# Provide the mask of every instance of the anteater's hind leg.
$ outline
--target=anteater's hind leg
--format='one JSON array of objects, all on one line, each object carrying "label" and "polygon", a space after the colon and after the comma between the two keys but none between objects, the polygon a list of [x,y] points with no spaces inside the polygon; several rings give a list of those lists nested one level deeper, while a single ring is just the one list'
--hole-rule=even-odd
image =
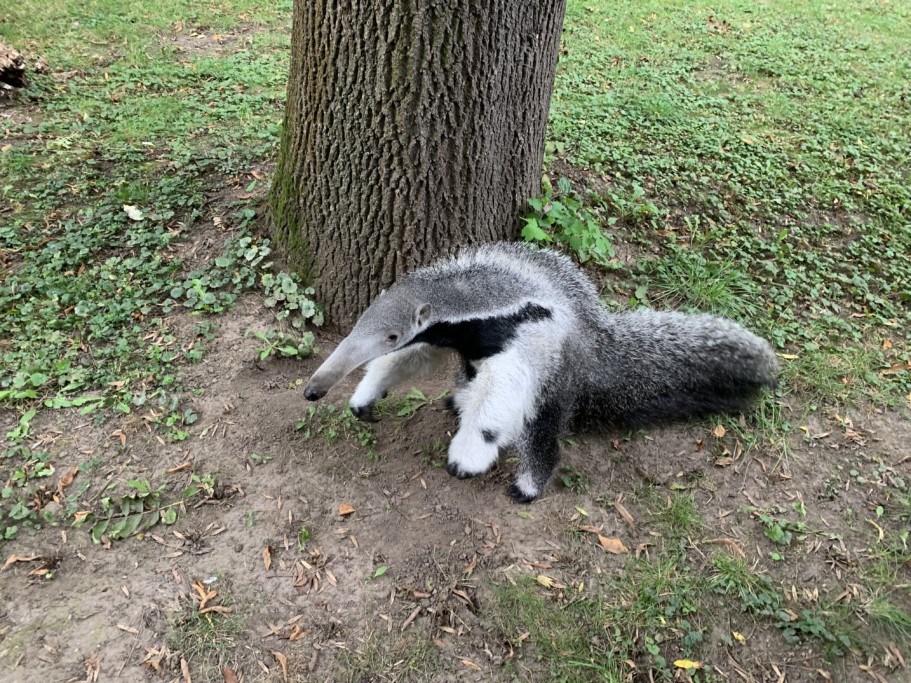
[{"label": "anteater's hind leg", "polygon": [[373,407],[392,388],[403,382],[432,375],[452,354],[452,350],[427,344],[416,344],[397,351],[384,355],[368,364],[366,373],[349,402],[352,411],[357,418],[364,420],[371,420]]},{"label": "anteater's hind leg", "polygon": [[507,488],[510,496],[518,502],[529,503],[542,492],[550,478],[559,460],[559,438],[564,422],[563,411],[555,400],[549,399],[539,406],[538,410],[532,419],[526,422],[524,431],[518,443],[519,453],[519,462],[516,481]]},{"label": "anteater's hind leg", "polygon": [[480,474],[488,470],[496,461],[500,447],[515,442],[521,433],[526,419],[533,411],[537,387],[533,370],[523,359],[517,350],[508,350],[484,360],[476,365],[477,373],[464,388],[456,393],[454,402],[460,418],[460,427],[450,443],[447,469],[450,474],[463,478]]}]

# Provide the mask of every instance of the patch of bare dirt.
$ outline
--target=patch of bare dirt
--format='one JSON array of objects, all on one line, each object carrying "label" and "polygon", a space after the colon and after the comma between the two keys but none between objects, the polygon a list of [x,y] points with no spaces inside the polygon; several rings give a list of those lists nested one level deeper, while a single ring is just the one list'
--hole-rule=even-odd
[{"label": "patch of bare dirt", "polygon": [[35,134],[22,134],[18,132],[28,125],[37,129],[43,118],[41,111],[37,106],[20,103],[11,98],[0,97],[0,151],[0,155],[12,148],[26,143],[34,138]]},{"label": "patch of bare dirt", "polygon": [[165,38],[161,41],[162,46],[169,46],[179,53],[183,53],[192,56],[216,56],[236,53],[251,46],[256,32],[255,28],[251,26],[243,27],[235,31],[220,33],[211,30],[205,26],[192,27],[186,28],[178,24],[173,35]]},{"label": "patch of bare dirt", "polygon": [[[579,524],[591,524],[641,555],[653,552],[659,543],[634,492],[644,485],[692,493],[707,529],[690,539],[689,552],[698,565],[729,544],[794,586],[795,600],[817,600],[845,591],[844,577],[869,542],[867,489],[847,472],[878,460],[908,479],[911,427],[889,414],[842,416],[810,422],[784,463],[759,453],[744,455],[732,436],[716,437],[705,424],[661,429],[629,439],[620,434],[578,437],[566,450],[563,464],[584,473],[590,488],[577,495],[554,481],[543,498],[528,507],[515,504],[504,492],[514,468],[507,453],[492,473],[460,482],[437,466],[456,423],[438,402],[424,407],[409,419],[386,418],[377,425],[376,457],[343,436],[329,445],[321,434],[305,440],[293,425],[308,412],[300,384],[332,349],[334,338],[320,337],[319,356],[302,362],[256,360],[256,343],[246,332],[267,327],[272,321],[252,296],[220,321],[219,336],[203,361],[184,370],[185,383],[200,390],[192,405],[199,418],[188,441],[170,444],[136,415],[98,425],[86,417],[49,412],[35,419],[34,433],[50,451],[58,474],[94,457],[92,468],[75,476],[95,482],[79,500],[80,509],[95,503],[105,482],[144,477],[175,492],[192,483],[192,475],[215,475],[217,493],[208,500],[189,502],[174,527],[159,526],[128,540],[95,546],[84,529],[48,527],[4,545],[4,556],[39,557],[7,567],[0,583],[0,670],[16,681],[85,680],[87,670],[100,670],[99,680],[146,681],[181,677],[181,658],[194,680],[229,680],[179,650],[182,619],[199,606],[199,585],[214,593],[212,604],[228,606],[241,631],[230,642],[229,669],[249,680],[295,680],[348,680],[376,639],[420,643],[438,653],[435,680],[511,680],[514,669],[533,680],[542,672],[529,642],[517,653],[483,616],[491,585],[524,574],[581,575],[593,591],[623,571],[625,556],[603,553],[592,534],[578,534]],[[812,648],[786,649],[776,630],[728,608],[716,632],[746,631],[749,641],[734,652],[719,644],[711,649],[717,668],[732,673],[731,658],[756,681],[773,680],[773,664],[791,680],[810,680],[814,668],[829,669]],[[775,547],[763,534],[750,508],[794,510],[795,501],[804,505],[806,523],[838,531],[838,539],[807,541],[813,546],[777,564],[768,559]],[[353,379],[323,400],[340,401],[353,391]],[[435,397],[447,384],[443,377],[422,388]],[[845,506],[857,509],[857,525],[844,525]],[[611,506],[621,496],[633,526]],[[51,577],[32,571],[52,559]],[[842,680],[860,679],[861,672],[851,665]],[[401,661],[383,670],[393,679]],[[299,547],[302,527],[310,537]],[[355,511],[340,516],[343,503]]]}]

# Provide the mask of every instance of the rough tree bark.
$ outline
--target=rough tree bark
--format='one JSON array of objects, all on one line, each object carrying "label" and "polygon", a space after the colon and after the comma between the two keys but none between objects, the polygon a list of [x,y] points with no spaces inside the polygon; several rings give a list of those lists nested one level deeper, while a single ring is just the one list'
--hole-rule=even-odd
[{"label": "rough tree bark", "polygon": [[404,273],[464,244],[514,238],[518,211],[528,197],[539,194],[545,131],[566,0],[295,0],[292,53],[283,138],[270,201],[270,229],[292,264],[316,287],[331,325],[349,325],[379,292]]}]

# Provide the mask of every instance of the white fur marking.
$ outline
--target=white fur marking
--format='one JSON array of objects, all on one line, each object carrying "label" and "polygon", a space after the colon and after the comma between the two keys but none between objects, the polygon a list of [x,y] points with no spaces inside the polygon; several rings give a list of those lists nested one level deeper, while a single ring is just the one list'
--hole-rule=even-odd
[{"label": "white fur marking", "polygon": [[[452,440],[449,450],[449,463],[458,467],[463,474],[479,474],[490,468],[497,459],[499,446],[505,446],[516,441],[521,434],[525,421],[533,412],[537,398],[537,370],[533,364],[523,361],[523,355],[518,348],[510,347],[506,351],[477,363],[478,373],[465,388],[455,395],[455,400],[461,420],[460,428]],[[483,437],[484,429],[497,435],[496,443],[487,443]]]},{"label": "white fur marking", "polygon": [[488,430],[497,434],[497,444],[502,446],[513,443],[521,433],[525,421],[533,412],[537,398],[537,370],[518,349],[511,347],[505,351],[478,363],[478,372],[465,389],[457,394],[455,399],[461,418],[460,432],[464,431],[481,435],[482,430]]},{"label": "white fur marking", "polygon": [[479,432],[469,432],[464,429],[459,429],[449,445],[449,463],[455,465],[463,475],[477,475],[486,472],[495,462],[498,456],[498,449],[496,445],[487,443]]},{"label": "white fur marking", "polygon": [[385,355],[369,363],[364,377],[357,387],[349,402],[353,409],[374,405],[390,389],[405,381],[430,375],[442,364],[451,353],[449,350],[424,344],[417,344]]},{"label": "white fur marking", "polygon": [[539,490],[534,481],[531,473],[526,471],[518,474],[515,483],[516,487],[525,495],[529,497],[537,497]]}]

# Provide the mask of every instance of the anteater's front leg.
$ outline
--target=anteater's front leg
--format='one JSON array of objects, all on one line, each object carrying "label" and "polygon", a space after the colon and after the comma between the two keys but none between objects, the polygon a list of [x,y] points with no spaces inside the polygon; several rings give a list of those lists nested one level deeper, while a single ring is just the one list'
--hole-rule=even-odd
[{"label": "anteater's front leg", "polygon": [[452,350],[427,344],[419,343],[382,356],[368,364],[366,373],[349,401],[351,409],[355,416],[363,420],[371,420],[373,407],[392,388],[406,381],[430,376],[451,356]]},{"label": "anteater's front leg", "polygon": [[535,401],[536,383],[533,371],[516,350],[508,350],[475,364],[477,372],[466,386],[455,394],[454,403],[460,418],[460,426],[450,445],[447,469],[450,474],[463,478],[478,475],[488,470],[496,461],[500,447],[515,442],[522,432],[524,422],[532,412]]}]

